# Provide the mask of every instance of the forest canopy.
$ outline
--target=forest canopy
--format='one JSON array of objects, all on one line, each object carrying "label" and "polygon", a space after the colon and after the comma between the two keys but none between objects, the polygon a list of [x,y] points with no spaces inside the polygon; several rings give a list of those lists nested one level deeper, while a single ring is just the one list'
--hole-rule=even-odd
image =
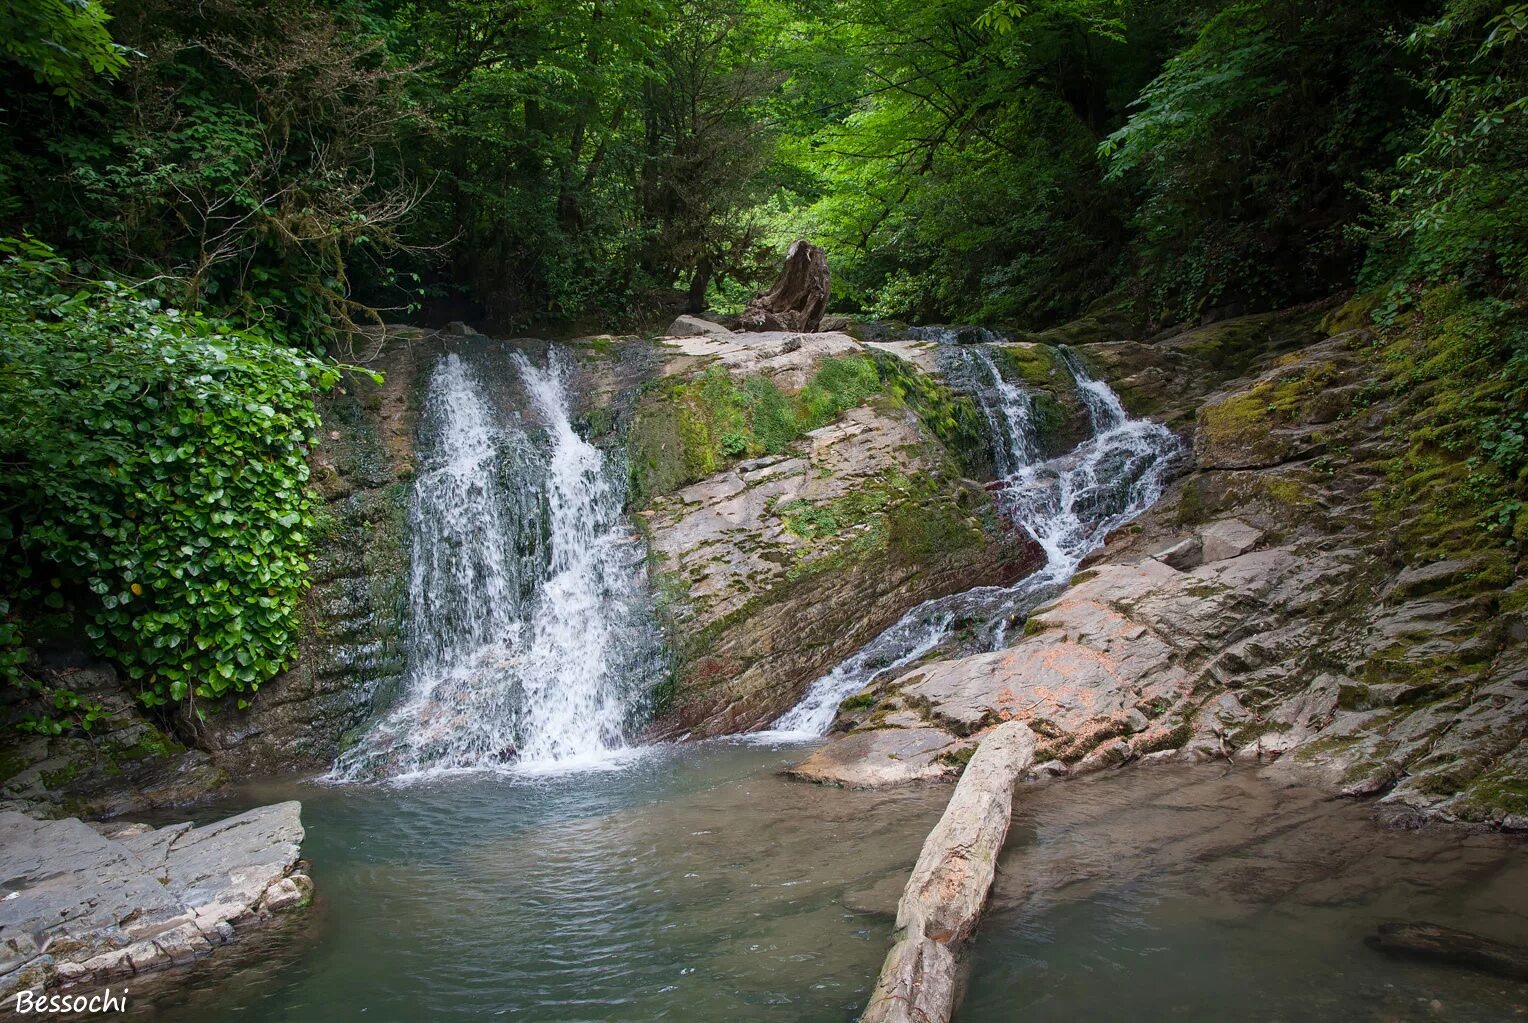
[{"label": "forest canopy", "polygon": [[[1462,334],[1429,365],[1452,392],[1478,394],[1457,450],[1490,473],[1488,509],[1515,536],[1528,451],[1528,353],[1521,324],[1528,246],[1528,3],[1484,0],[0,0],[0,260],[0,392],[7,404],[0,482],[10,496],[0,530],[7,572],[28,582],[17,601],[84,608],[101,645],[141,679],[146,702],[252,690],[284,664],[302,576],[303,460],[314,385],[334,383],[333,358],[360,358],[357,328],[387,320],[469,320],[490,330],[643,329],[684,310],[731,312],[772,275],[788,240],[806,237],[830,254],[835,313],[1043,329],[1107,301],[1149,334],[1180,324],[1290,306],[1357,290],[1385,325],[1446,307]],[[165,559],[134,567],[126,551],[193,547],[230,520],[156,515],[152,539],[139,515],[201,489],[213,490],[261,549],[235,553],[213,596],[140,594]],[[246,661],[173,657],[218,635],[250,638]],[[185,391],[161,372],[167,358],[206,368],[204,386]],[[11,606],[2,638],[18,665],[26,638]],[[253,408],[271,424],[219,420],[220,408]],[[155,462],[161,438],[191,464]],[[247,472],[252,451],[270,473]]]},{"label": "forest canopy", "polygon": [[1497,292],[1522,270],[1526,5],[1485,0],[1031,0],[671,0],[151,1],[6,0],[0,7],[7,97],[0,132],[0,220],[7,235],[32,234],[93,275],[130,275],[178,306],[259,320],[295,344],[321,348],[351,326],[384,317],[464,315],[502,329],[690,307],[733,306],[769,274],[785,240],[802,235],[829,248],[841,309],[906,319],[1052,323],[1125,288],[1152,322],[1171,323],[1217,308],[1262,310],[1397,276],[1464,275]]}]

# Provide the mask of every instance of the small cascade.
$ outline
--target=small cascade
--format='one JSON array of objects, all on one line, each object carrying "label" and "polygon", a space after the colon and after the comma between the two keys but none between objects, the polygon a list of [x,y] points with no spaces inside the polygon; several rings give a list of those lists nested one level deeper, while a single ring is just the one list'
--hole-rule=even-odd
[{"label": "small cascade", "polygon": [[1046,564],[1010,587],[980,587],[920,604],[831,672],[812,684],[802,701],[774,723],[775,731],[814,735],[826,734],[843,699],[943,648],[957,654],[999,649],[1007,644],[1010,625],[1053,596],[1069,580],[1084,557],[1102,543],[1107,534],[1141,514],[1159,498],[1181,447],[1176,437],[1162,424],[1130,417],[1109,385],[1092,378],[1072,351],[1062,348],[1061,355],[1089,418],[1093,435],[1065,456],[1039,461],[1032,426],[1032,400],[1025,390],[1003,380],[988,348],[981,346],[954,348],[993,433],[994,456],[1003,483],[996,493],[1000,508],[1011,521],[1028,531],[1045,552]]},{"label": "small cascade", "polygon": [[963,354],[967,369],[977,374],[970,382],[991,433],[995,467],[1000,479],[1010,477],[1034,461],[1037,455],[1033,402],[1028,392],[1006,380],[995,363],[990,349],[984,346],[970,349]]},{"label": "small cascade", "polygon": [[421,465],[411,502],[410,672],[407,690],[397,704],[336,760],[330,778],[353,781],[492,767],[574,766],[601,762],[621,748],[643,712],[645,697],[662,666],[661,647],[646,588],[642,547],[622,516],[624,469],[578,436],[570,420],[565,389],[566,365],[555,354],[543,370],[515,352],[511,360],[546,430],[532,431],[497,421],[479,377],[467,360],[453,353],[440,360],[428,386],[421,430]]}]

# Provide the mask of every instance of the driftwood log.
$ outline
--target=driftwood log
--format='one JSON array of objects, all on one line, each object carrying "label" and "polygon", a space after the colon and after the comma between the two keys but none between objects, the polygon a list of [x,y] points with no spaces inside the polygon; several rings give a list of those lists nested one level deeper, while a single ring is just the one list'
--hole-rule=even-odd
[{"label": "driftwood log", "polygon": [[813,334],[819,330],[830,292],[830,277],[826,256],[822,249],[798,239],[790,246],[781,276],[770,290],[749,301],[739,320],[740,329],[746,331],[784,331]]},{"label": "driftwood log", "polygon": [[1014,788],[1017,780],[1033,764],[1036,740],[1029,728],[1019,721],[1002,724],[984,739],[961,778],[942,818],[927,838],[898,907],[897,939],[884,964],[861,1023],[946,1023],[954,1012],[959,986],[957,953],[973,932],[989,894],[1010,823]]},{"label": "driftwood log", "polygon": [[1389,954],[1466,967],[1499,976],[1528,982],[1528,949],[1495,941],[1472,933],[1423,922],[1381,924],[1375,934],[1364,939],[1370,947]]}]

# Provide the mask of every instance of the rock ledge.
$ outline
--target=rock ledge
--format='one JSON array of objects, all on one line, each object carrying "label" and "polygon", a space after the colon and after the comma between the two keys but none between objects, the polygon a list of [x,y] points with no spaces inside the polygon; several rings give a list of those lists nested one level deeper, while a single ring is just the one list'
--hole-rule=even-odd
[{"label": "rock ledge", "polygon": [[0,1001],[22,989],[44,989],[113,980],[182,964],[207,954],[233,937],[235,927],[270,919],[274,914],[308,904],[313,883],[300,869],[299,850],[304,835],[298,802],[291,801],[255,809],[200,828],[185,822],[157,829],[144,825],[90,825],[77,819],[39,820],[12,811],[0,814]]}]

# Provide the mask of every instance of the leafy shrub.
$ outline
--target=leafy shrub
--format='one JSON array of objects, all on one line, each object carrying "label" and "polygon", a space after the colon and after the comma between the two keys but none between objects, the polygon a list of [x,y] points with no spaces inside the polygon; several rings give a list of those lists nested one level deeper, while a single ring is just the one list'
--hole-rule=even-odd
[{"label": "leafy shrub", "polygon": [[78,611],[100,652],[124,668],[146,706],[251,693],[288,664],[296,637],[298,599],[306,583],[307,532],[312,522],[306,454],[317,421],[311,393],[334,386],[340,369],[270,341],[260,332],[169,309],[119,283],[73,279],[65,263],[37,243],[9,241],[0,250],[0,366],[0,487],[7,511],[0,521],[0,557],[20,589],[7,626],[18,630],[26,604]]}]

